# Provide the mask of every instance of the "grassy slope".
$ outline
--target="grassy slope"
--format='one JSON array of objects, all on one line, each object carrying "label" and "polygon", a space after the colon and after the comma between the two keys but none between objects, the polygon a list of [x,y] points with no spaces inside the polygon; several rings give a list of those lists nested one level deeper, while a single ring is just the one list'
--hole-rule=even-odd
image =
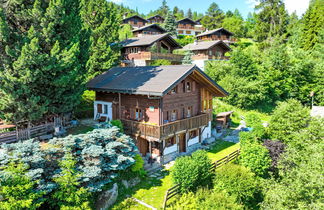
[{"label": "grassy slope", "polygon": [[[134,189],[122,192],[119,197],[119,203],[116,203],[112,209],[116,210],[121,209],[125,201],[126,195],[137,198],[138,199],[156,208],[162,208],[162,206],[166,190],[173,186],[172,179],[170,173],[164,177],[164,178],[160,180],[153,178],[149,178],[143,181],[137,186]],[[215,161],[231,153],[239,148],[239,144],[235,144],[230,142],[220,141],[216,143],[212,149],[208,151],[208,155],[211,160]],[[147,209],[146,207],[137,205],[128,206],[128,209]]]}]

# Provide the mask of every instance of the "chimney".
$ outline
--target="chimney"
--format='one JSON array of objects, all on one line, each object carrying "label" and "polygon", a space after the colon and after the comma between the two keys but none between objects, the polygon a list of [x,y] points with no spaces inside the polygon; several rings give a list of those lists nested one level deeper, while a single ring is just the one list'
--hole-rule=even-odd
[{"label": "chimney", "polygon": [[196,40],[198,39],[194,40],[194,45],[198,45],[198,40]]}]

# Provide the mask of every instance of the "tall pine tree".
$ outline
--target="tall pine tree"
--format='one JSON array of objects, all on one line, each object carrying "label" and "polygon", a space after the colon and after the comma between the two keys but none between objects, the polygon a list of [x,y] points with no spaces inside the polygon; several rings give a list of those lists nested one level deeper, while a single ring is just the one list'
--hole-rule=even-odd
[{"label": "tall pine tree", "polygon": [[207,11],[205,16],[202,19],[202,25],[206,28],[210,30],[215,29],[221,27],[223,20],[225,16],[224,12],[220,9],[218,5],[215,2],[211,4]]},{"label": "tall pine tree", "polygon": [[81,14],[84,24],[85,28],[90,31],[90,39],[91,43],[90,50],[90,56],[87,65],[89,76],[91,78],[109,69],[114,65],[118,64],[119,57],[119,53],[120,47],[116,44],[119,40],[119,36],[120,24],[121,18],[117,10],[117,6],[110,2],[110,3],[105,0],[82,0],[82,5]]},{"label": "tall pine tree", "polygon": [[169,11],[167,16],[165,20],[163,25],[166,31],[173,36],[176,36],[177,34],[176,30],[177,26],[175,18],[172,13],[173,12]]}]

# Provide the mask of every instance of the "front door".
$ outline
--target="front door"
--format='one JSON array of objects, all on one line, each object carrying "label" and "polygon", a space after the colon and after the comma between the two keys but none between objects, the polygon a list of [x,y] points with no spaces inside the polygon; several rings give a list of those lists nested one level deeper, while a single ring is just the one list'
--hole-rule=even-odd
[{"label": "front door", "polygon": [[137,142],[137,146],[139,149],[140,153],[144,156],[146,156],[146,155],[149,150],[149,146],[148,141],[140,137],[138,137]]},{"label": "front door", "polygon": [[179,134],[179,152],[186,152],[186,142],[185,133],[183,134]]}]

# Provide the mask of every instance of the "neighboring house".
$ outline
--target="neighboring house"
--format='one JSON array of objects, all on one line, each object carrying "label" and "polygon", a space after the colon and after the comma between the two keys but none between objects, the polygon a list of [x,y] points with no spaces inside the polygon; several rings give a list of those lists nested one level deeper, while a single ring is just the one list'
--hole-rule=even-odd
[{"label": "neighboring house", "polygon": [[150,24],[134,30],[132,31],[134,36],[137,37],[139,37],[145,35],[154,35],[166,33],[167,31],[163,28],[157,24]]},{"label": "neighboring house", "polygon": [[314,117],[319,117],[324,118],[324,106],[312,106],[311,112],[311,116]]},{"label": "neighboring house", "polygon": [[227,43],[232,43],[236,41],[235,37],[234,39],[233,36],[234,34],[231,32],[223,28],[218,28],[218,29],[207,31],[196,36],[198,40],[203,41],[210,41],[221,40]]},{"label": "neighboring house", "polygon": [[122,57],[122,66],[145,66],[150,65],[152,61],[160,59],[170,60],[172,64],[180,64],[184,56],[180,55],[172,54],[173,50],[181,48],[181,47],[169,34],[165,33],[166,34],[152,35],[137,37],[130,38],[121,42],[122,46],[122,51],[121,49]]},{"label": "neighboring house", "polygon": [[154,15],[156,16],[153,16],[147,19],[148,23],[154,24],[153,23],[163,24],[165,19],[164,17],[163,19],[163,17],[159,15]]},{"label": "neighboring house", "polygon": [[121,120],[123,124],[125,133],[132,136],[135,140],[142,156],[161,163],[169,162],[179,154],[194,150],[204,140],[211,137],[211,125],[213,109],[213,97],[226,97],[228,94],[223,88],[218,85],[202,71],[194,65],[172,65],[170,66],[122,67],[115,67],[91,80],[88,84],[88,89],[92,90],[96,92],[96,98],[94,104],[94,113],[95,119]]},{"label": "neighboring house", "polygon": [[191,51],[195,54],[192,57],[192,63],[196,64],[196,65],[204,71],[205,61],[210,60],[227,60],[228,58],[229,57],[225,57],[225,53],[230,51],[231,49],[227,44],[222,41],[197,41],[197,39],[194,43],[190,44],[187,45],[183,47],[183,50]]},{"label": "neighboring house", "polygon": [[204,28],[200,25],[196,23],[196,22],[189,18],[185,18],[178,21],[177,22],[177,34],[180,35],[190,35],[195,36],[203,32],[204,30]]},{"label": "neighboring house", "polygon": [[134,29],[137,28],[143,27],[148,21],[145,19],[137,15],[135,15],[130,17],[122,19],[123,24],[127,24],[131,25]]}]

